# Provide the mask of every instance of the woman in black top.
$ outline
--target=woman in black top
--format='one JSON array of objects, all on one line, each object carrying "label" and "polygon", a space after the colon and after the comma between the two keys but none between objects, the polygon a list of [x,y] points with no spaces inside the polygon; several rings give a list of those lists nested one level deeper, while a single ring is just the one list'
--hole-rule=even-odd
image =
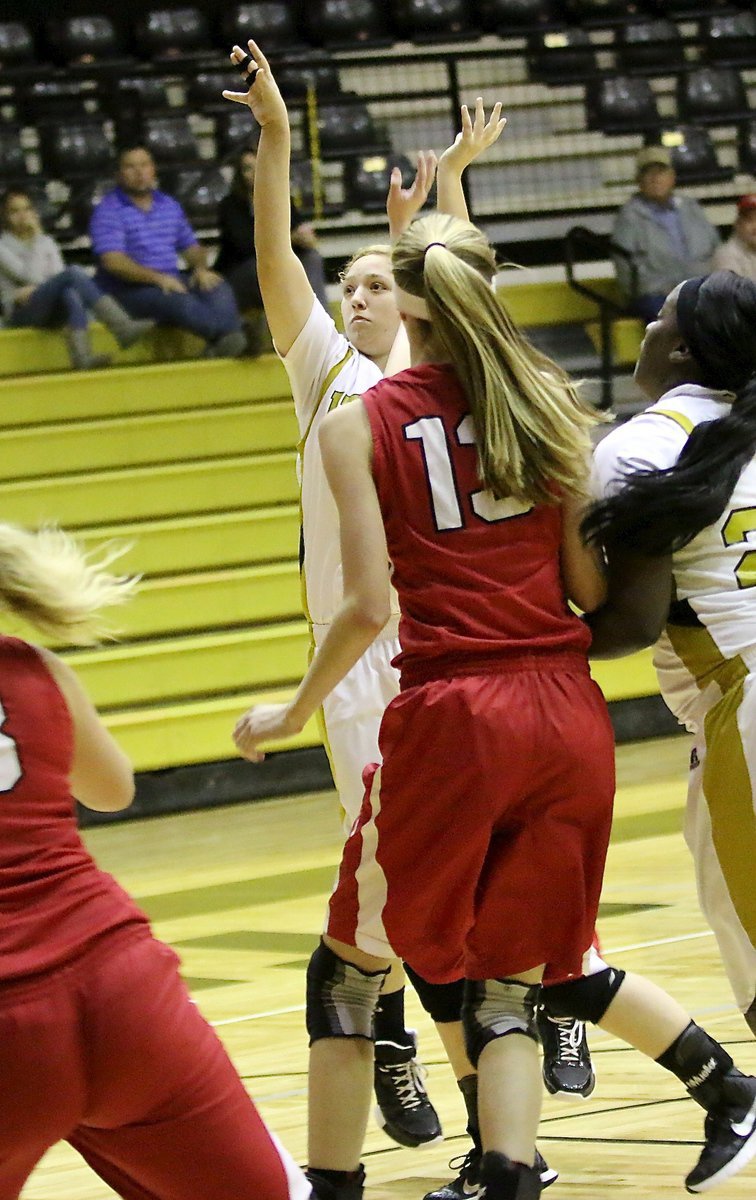
[{"label": "woman in black top", "polygon": [[[219,210],[220,246],[215,268],[228,281],[234,292],[240,309],[262,308],[254,246],[254,215],[252,199],[257,155],[255,149],[247,148],[237,156],[230,192],[220,201]],[[292,244],[303,265],[312,288],[324,308],[328,307],[323,259],[316,248],[315,233],[310,224],[303,221],[294,201],[292,201]]]}]

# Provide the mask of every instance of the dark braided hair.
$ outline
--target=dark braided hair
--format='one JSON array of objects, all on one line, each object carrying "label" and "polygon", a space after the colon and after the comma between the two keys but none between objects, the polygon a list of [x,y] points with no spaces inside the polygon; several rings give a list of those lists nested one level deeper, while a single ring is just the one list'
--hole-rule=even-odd
[{"label": "dark braided hair", "polygon": [[639,470],[628,473],[619,492],[593,505],[581,527],[586,540],[651,556],[668,554],[684,547],[705,528],[720,519],[744,468],[756,454],[756,282],[726,270],[684,282],[677,296],[677,325],[697,368],[700,382],[710,388],[734,393],[731,409],[722,417],[696,425],[674,466],[658,470]]}]

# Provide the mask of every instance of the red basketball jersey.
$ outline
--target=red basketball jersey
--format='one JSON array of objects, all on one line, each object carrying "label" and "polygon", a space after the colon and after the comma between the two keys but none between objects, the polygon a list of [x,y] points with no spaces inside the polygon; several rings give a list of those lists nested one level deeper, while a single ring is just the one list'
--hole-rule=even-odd
[{"label": "red basketball jersey", "polygon": [[68,783],[73,753],[73,724],[64,698],[35,648],[17,639],[0,637],[0,944],[0,984],[26,979],[72,960],[106,930],[131,923],[146,924],[146,918],[111,877],[98,869],[82,842],[76,825],[75,806]]},{"label": "red basketball jersey", "polygon": [[590,643],[590,632],[568,607],[560,567],[562,512],[559,504],[529,507],[511,498],[498,501],[481,487],[473,422],[464,392],[451,365],[426,363],[380,382],[363,396],[373,437],[373,469],[401,611],[399,664],[403,685],[442,675],[496,668],[496,664],[519,655],[549,655],[569,651],[585,654]]}]

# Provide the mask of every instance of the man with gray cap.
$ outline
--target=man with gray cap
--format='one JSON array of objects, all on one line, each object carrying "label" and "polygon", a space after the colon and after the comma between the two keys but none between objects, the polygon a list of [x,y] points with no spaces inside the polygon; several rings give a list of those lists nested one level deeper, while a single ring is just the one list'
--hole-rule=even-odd
[{"label": "man with gray cap", "polygon": [[669,150],[662,146],[648,146],[639,152],[636,162],[637,191],[618,212],[612,234],[613,241],[630,254],[637,270],[637,282],[634,287],[632,270],[625,257],[618,254],[614,258],[617,279],[630,311],[648,321],[655,319],[667,294],[682,280],[708,272],[713,254],[719,244],[720,237],[696,199],[675,194],[676,177]]}]

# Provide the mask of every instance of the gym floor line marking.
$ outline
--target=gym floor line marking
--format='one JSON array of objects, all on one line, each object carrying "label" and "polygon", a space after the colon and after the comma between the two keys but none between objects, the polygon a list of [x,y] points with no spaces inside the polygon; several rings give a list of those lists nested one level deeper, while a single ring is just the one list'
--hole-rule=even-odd
[{"label": "gym floor line marking", "polygon": [[[698,932],[680,935],[617,947],[607,951],[607,958],[617,954],[714,936],[712,930],[706,930]],[[301,1004],[282,1008],[209,1022],[214,1027],[219,1027],[298,1012],[304,1012],[305,1004]]]},{"label": "gym floor line marking", "polygon": [[209,1022],[211,1026],[216,1027],[225,1026],[248,1021],[292,1013],[298,1012],[302,1012],[306,1009],[304,1004],[300,1004],[277,1009],[235,1017],[212,1021]]},{"label": "gym floor line marking", "polygon": [[712,930],[705,930],[699,932],[680,935],[637,943],[624,946],[615,947],[607,952],[607,958],[616,954],[693,940],[715,936]]}]

